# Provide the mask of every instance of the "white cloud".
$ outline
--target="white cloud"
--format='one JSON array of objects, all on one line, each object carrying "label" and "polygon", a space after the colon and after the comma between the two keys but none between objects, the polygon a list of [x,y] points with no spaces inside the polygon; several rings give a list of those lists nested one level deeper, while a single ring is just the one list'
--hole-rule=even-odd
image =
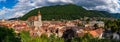
[{"label": "white cloud", "polygon": [[119,12],[118,9],[119,7],[120,9],[119,0],[80,0],[78,1],[74,1],[75,4],[80,5],[86,8],[86,9],[95,10],[107,11],[112,12],[114,13]]},{"label": "white cloud", "polygon": [[5,10],[1,10],[0,12],[0,16],[1,15],[5,14]]},{"label": "white cloud", "polygon": [[120,1],[118,0],[18,0],[18,2],[12,9],[4,8],[0,10],[0,16],[1,16],[8,13],[11,14],[8,18],[17,17],[22,16],[29,11],[35,8],[41,7],[44,6],[56,5],[61,4],[67,4],[71,3],[82,6],[87,9],[90,10],[94,10],[107,11],[115,13],[118,12],[120,13],[120,11],[117,9],[120,8],[120,4],[119,6]]},{"label": "white cloud", "polygon": [[0,15],[2,15],[6,13],[8,9],[5,7],[3,7],[0,11]]}]

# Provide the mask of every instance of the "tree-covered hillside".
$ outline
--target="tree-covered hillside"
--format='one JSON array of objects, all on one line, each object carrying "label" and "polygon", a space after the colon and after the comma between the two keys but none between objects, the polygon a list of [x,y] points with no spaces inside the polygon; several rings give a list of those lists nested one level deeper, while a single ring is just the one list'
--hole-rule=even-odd
[{"label": "tree-covered hillside", "polygon": [[69,20],[78,19],[82,17],[110,17],[110,15],[107,15],[98,11],[92,10],[87,10],[80,6],[75,6],[77,5],[68,4],[70,5],[60,5],[52,6],[48,6],[40,8],[39,8],[32,10],[26,14],[22,17],[19,19],[23,20],[27,20],[28,17],[32,16],[37,15],[38,11],[40,11],[42,16],[42,19],[45,20],[52,20],[53,19],[58,20],[62,19]]}]

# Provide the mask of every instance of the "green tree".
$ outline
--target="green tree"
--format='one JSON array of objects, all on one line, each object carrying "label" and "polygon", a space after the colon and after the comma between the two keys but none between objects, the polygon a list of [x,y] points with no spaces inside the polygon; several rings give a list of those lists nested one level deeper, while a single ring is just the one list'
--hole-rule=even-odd
[{"label": "green tree", "polygon": [[20,40],[19,36],[16,35],[13,29],[10,29],[6,27],[0,27],[0,42],[20,42]]},{"label": "green tree", "polygon": [[95,29],[99,28],[98,27],[98,24],[94,24]]}]

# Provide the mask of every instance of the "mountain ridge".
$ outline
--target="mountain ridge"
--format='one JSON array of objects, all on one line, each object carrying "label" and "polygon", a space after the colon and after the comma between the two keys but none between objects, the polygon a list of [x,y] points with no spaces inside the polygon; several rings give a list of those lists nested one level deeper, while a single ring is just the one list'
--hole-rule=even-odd
[{"label": "mountain ridge", "polygon": [[26,20],[31,16],[33,16],[37,15],[37,12],[40,11],[42,15],[42,20],[50,20],[55,19],[58,20],[63,19],[67,20],[65,19],[70,20],[78,19],[82,17],[114,17],[112,16],[111,15],[111,14],[107,12],[101,11],[91,10],[87,10],[81,6],[73,5],[74,4],[69,4],[67,5],[60,5],[52,6],[48,6],[40,8],[38,8],[34,9],[27,13],[25,15],[18,19],[22,20]]}]

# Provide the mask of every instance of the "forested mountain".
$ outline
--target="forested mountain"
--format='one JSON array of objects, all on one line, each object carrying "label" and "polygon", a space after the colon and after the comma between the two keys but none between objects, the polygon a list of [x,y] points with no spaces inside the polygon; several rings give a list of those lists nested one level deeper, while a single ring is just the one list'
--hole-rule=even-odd
[{"label": "forested mountain", "polygon": [[120,13],[115,13],[111,14],[112,16],[116,18],[120,18]]},{"label": "forested mountain", "polygon": [[52,6],[48,6],[40,8],[39,8],[32,10],[20,18],[21,20],[25,20],[29,17],[32,16],[37,15],[38,11],[40,11],[42,16],[42,19],[44,20],[48,20],[57,19],[55,20],[65,19],[69,20],[78,19],[82,17],[113,17],[110,15],[107,14],[109,13],[103,13],[99,11],[93,10],[87,10],[80,6],[75,5],[71,4],[67,4],[69,5],[60,5]]}]

